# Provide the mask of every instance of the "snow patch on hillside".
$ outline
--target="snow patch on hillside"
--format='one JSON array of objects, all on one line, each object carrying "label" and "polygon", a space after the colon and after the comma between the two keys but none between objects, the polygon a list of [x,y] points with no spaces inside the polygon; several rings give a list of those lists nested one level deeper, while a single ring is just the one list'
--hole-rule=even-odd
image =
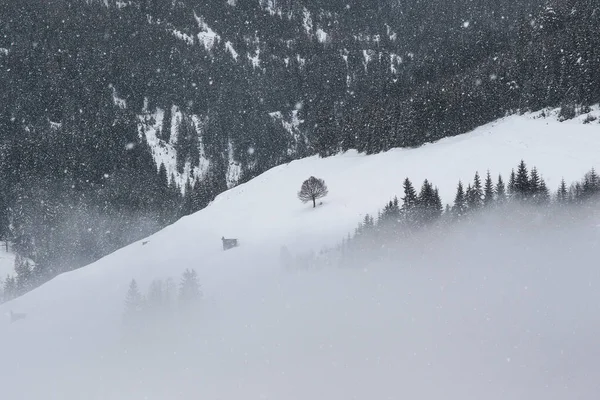
[{"label": "snow patch on hillside", "polygon": [[328,39],[328,35],[323,29],[319,28],[318,28],[315,33],[318,41],[321,43],[326,43]]},{"label": "snow patch on hillside", "polygon": [[313,23],[311,15],[308,9],[304,8],[303,11],[303,25],[305,32],[309,35],[311,35],[313,30]]},{"label": "snow patch on hillside", "polygon": [[276,1],[274,0],[260,0],[260,6],[272,16],[276,15],[281,16],[282,16],[282,12],[281,8],[277,7]]},{"label": "snow patch on hillside", "polygon": [[179,127],[182,121],[182,114],[177,106],[173,105],[171,108],[171,114],[170,137],[169,144],[174,145],[177,143],[179,135]]},{"label": "snow patch on hillside", "polygon": [[182,114],[178,107],[172,105],[171,112],[172,117],[170,128],[170,138],[168,142],[162,139],[163,134],[162,130],[164,117],[164,110],[158,108],[153,111],[147,110],[147,102],[143,113],[139,118],[138,128],[140,135],[145,135],[146,140],[151,149],[153,157],[158,169],[164,163],[169,180],[173,177],[177,185],[183,192],[188,181],[193,181],[204,176],[209,166],[209,161],[206,156],[201,133],[203,128],[203,124],[200,118],[194,114],[191,117],[194,127],[199,136],[199,146],[200,154],[199,165],[192,168],[191,163],[187,161],[181,173],[177,170],[177,159],[175,145],[177,142],[179,127],[182,120]]},{"label": "snow patch on hillside", "polygon": [[395,41],[397,38],[397,33],[393,31],[391,27],[387,24],[384,24],[386,29],[386,33],[388,37],[391,41]]},{"label": "snow patch on hillside", "polygon": [[235,186],[239,182],[241,175],[241,164],[235,161],[233,144],[230,140],[228,143],[228,162],[226,178],[227,186],[230,189]]},{"label": "snow patch on hillside", "polygon": [[369,71],[368,70],[368,65],[371,61],[372,60],[373,52],[370,50],[364,49],[363,51],[362,49],[363,60],[363,64],[365,72]]},{"label": "snow patch on hillside", "polygon": [[119,97],[116,89],[113,84],[109,84],[109,88],[110,88],[112,92],[113,104],[122,109],[128,108],[127,107],[127,105],[126,100]]},{"label": "snow patch on hillside", "polygon": [[194,43],[194,38],[191,36],[180,31],[174,29],[170,31],[174,36],[190,45],[193,45]]},{"label": "snow patch on hillside", "polygon": [[297,54],[296,56],[296,60],[299,67],[301,69],[305,66],[306,62],[306,59],[300,56],[300,54]]},{"label": "snow patch on hillside", "polygon": [[341,51],[341,55],[344,61],[347,71],[349,68],[348,59],[349,55],[349,51],[345,48]]},{"label": "snow patch on hillside", "polygon": [[392,53],[391,55],[390,53],[390,67],[391,73],[395,74],[399,73],[397,68],[403,61],[401,56]]},{"label": "snow patch on hillside", "polygon": [[250,61],[254,69],[255,68],[260,68],[260,48],[257,48],[254,55],[247,54],[247,57]]},{"label": "snow patch on hillside", "polygon": [[50,129],[54,130],[58,130],[62,128],[63,125],[62,122],[55,122],[48,119],[48,121]]},{"label": "snow patch on hillside", "polygon": [[239,56],[238,54],[233,47],[232,43],[229,41],[228,40],[225,44],[226,49],[228,50],[235,61],[237,61]]},{"label": "snow patch on hillside", "polygon": [[293,143],[287,151],[288,155],[291,156],[298,154],[299,147],[304,147],[305,149],[308,145],[308,141],[305,135],[300,131],[300,126],[304,121],[299,118],[299,110],[296,109],[284,115],[281,111],[272,112],[268,114],[276,121],[282,124],[283,127],[288,134],[292,143]]},{"label": "snow patch on hillside", "polygon": [[215,44],[220,40],[220,36],[207,25],[202,17],[198,16],[194,11],[194,16],[198,25],[201,30],[202,31],[196,35],[200,43],[202,43],[204,47],[207,51],[211,51]]}]

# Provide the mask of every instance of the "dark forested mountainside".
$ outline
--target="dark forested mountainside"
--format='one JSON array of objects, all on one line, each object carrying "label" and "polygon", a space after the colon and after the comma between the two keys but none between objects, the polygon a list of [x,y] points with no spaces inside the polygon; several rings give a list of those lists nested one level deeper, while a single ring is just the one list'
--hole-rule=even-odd
[{"label": "dark forested mountainside", "polygon": [[[567,118],[580,106],[600,102],[600,5],[594,0],[454,0],[367,0],[173,0],[6,0],[0,10],[0,166],[1,170],[0,227],[4,237],[14,241],[19,252],[35,261],[41,281],[64,270],[81,266],[186,214],[205,206],[216,194],[275,165],[310,154],[330,155],[349,148],[374,153],[398,146],[413,146],[464,132],[508,113],[561,105]],[[157,155],[172,147],[175,164]]]}]

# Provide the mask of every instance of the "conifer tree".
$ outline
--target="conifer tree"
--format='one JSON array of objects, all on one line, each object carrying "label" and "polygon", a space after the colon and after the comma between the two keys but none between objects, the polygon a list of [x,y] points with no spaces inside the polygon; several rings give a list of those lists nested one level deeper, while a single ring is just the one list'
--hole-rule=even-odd
[{"label": "conifer tree", "polygon": [[360,232],[363,233],[367,232],[372,231],[375,226],[374,218],[370,215],[366,214],[361,224],[360,228]]},{"label": "conifer tree", "polygon": [[197,180],[194,182],[190,197],[190,201],[191,213],[197,212],[206,206],[211,200],[209,189],[206,182],[202,183]]},{"label": "conifer tree", "polygon": [[158,178],[159,186],[161,189],[165,189],[169,187],[169,182],[165,165],[161,162],[158,172]]},{"label": "conifer tree", "polygon": [[544,179],[540,177],[540,181],[538,187],[536,197],[536,203],[540,205],[547,205],[550,201],[550,193],[548,189]]},{"label": "conifer tree", "polygon": [[541,177],[540,177],[536,167],[532,167],[530,174],[529,184],[528,188],[529,196],[535,200],[540,192]]},{"label": "conifer tree", "polygon": [[529,198],[531,193],[531,186],[528,171],[525,162],[521,160],[516,173],[514,188],[514,195],[517,199],[521,200],[525,200]]},{"label": "conifer tree", "polygon": [[182,276],[179,293],[179,301],[184,307],[192,305],[198,301],[202,296],[200,285],[196,271],[193,269],[186,269]]},{"label": "conifer tree", "polygon": [[143,307],[143,299],[136,280],[132,279],[130,283],[128,291],[126,295],[125,305],[125,309],[124,318],[127,320],[132,320],[138,318],[142,311]]},{"label": "conifer tree", "polygon": [[400,215],[400,211],[398,199],[399,198],[396,197],[387,204],[386,204],[382,212],[380,213],[379,222],[385,224],[389,223],[398,222]]},{"label": "conifer tree", "polygon": [[469,185],[468,183],[465,193],[466,202],[467,206],[467,210],[470,211],[475,210],[479,208],[479,199],[476,192],[470,183]]},{"label": "conifer tree", "polygon": [[7,276],[4,282],[4,288],[3,299],[4,301],[8,301],[14,299],[17,295],[17,290],[16,281],[14,277],[10,276],[7,275]]},{"label": "conifer tree", "polygon": [[592,170],[585,175],[583,180],[582,187],[582,192],[581,194],[582,198],[586,199],[590,198],[594,196],[600,192],[600,178],[592,167]]},{"label": "conifer tree", "polygon": [[433,211],[434,209],[434,214],[436,218],[439,218],[442,214],[444,209],[438,187],[435,187],[434,192],[434,200],[432,206]]},{"label": "conifer tree", "polygon": [[163,282],[162,280],[154,280],[150,285],[146,299],[145,305],[149,312],[154,312],[155,313],[162,310],[165,306],[166,300],[164,295]]},{"label": "conifer tree", "polygon": [[14,269],[16,273],[16,290],[19,295],[23,294],[30,290],[34,285],[34,276],[33,271],[30,264],[28,260],[21,256],[17,254],[15,260],[15,264]]},{"label": "conifer tree", "polygon": [[492,204],[493,203],[495,199],[494,198],[495,194],[494,191],[494,187],[490,172],[488,169],[486,176],[486,178],[484,188],[484,205],[488,206]]},{"label": "conifer tree", "polygon": [[403,184],[404,193],[404,197],[402,197],[403,204],[402,207],[403,210],[411,210],[415,208],[417,204],[417,193],[408,177],[406,178]]},{"label": "conifer tree", "polygon": [[579,203],[582,201],[583,197],[583,188],[581,183],[580,182],[576,182],[570,186],[568,196],[570,200],[571,201],[575,203]]},{"label": "conifer tree", "polygon": [[414,225],[416,222],[416,212],[418,201],[417,193],[408,177],[406,178],[403,184],[404,197],[402,197],[403,205],[402,203],[401,211],[404,222],[410,226]]},{"label": "conifer tree", "polygon": [[512,199],[515,195],[516,189],[516,175],[514,169],[513,169],[510,174],[509,179],[507,190],[507,197]]},{"label": "conifer tree", "polygon": [[428,180],[426,179],[423,183],[421,190],[418,197],[418,218],[423,223],[428,223],[434,220],[440,216],[442,211],[441,204],[441,200],[439,199],[439,195]]},{"label": "conifer tree", "polygon": [[374,233],[376,232],[376,227],[374,218],[370,215],[366,214],[356,231],[355,237],[353,238],[358,239],[357,243],[358,249],[366,249],[366,245],[367,246],[372,243]]},{"label": "conifer tree", "polygon": [[456,217],[460,217],[464,215],[466,211],[467,206],[466,202],[466,198],[462,183],[463,182],[459,181],[452,211]]},{"label": "conifer tree", "polygon": [[496,191],[496,202],[501,203],[503,203],[506,199],[506,191],[504,182],[501,175],[499,175],[498,178],[495,191]]},{"label": "conifer tree", "polygon": [[478,172],[476,172],[474,177],[473,184],[471,191],[471,196],[467,198],[469,203],[469,208],[474,209],[478,209],[483,205],[484,195],[480,176]]},{"label": "conifer tree", "polygon": [[566,183],[564,179],[562,177],[561,182],[556,195],[556,200],[559,205],[565,205],[568,203],[569,199],[569,195]]}]

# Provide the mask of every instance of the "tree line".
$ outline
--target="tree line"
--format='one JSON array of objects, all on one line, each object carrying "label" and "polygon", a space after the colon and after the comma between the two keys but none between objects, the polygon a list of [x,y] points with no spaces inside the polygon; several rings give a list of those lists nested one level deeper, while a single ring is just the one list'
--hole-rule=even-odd
[{"label": "tree line", "polygon": [[131,346],[143,339],[158,339],[158,336],[171,334],[179,327],[189,327],[188,322],[193,322],[199,311],[203,295],[197,272],[193,269],[186,269],[182,274],[178,285],[173,279],[156,280],[152,281],[144,295],[135,279],[131,279],[125,298],[122,320],[122,331],[125,344]]},{"label": "tree line", "polygon": [[512,170],[506,182],[500,174],[494,179],[488,170],[483,180],[477,171],[472,181],[466,184],[458,182],[453,203],[443,207],[437,190],[427,179],[423,182],[420,191],[416,190],[410,180],[406,178],[403,185],[403,198],[396,197],[385,204],[376,216],[366,215],[353,234],[344,239],[340,247],[342,254],[341,262],[353,264],[365,249],[380,249],[380,244],[385,242],[404,239],[426,228],[436,229],[442,226],[470,220],[474,217],[499,209],[508,218],[520,208],[551,212],[553,206],[567,210],[571,208],[584,206],[600,197],[600,177],[593,168],[579,181],[568,185],[563,178],[555,192],[549,190],[541,174],[536,167],[528,168],[525,162],[521,161],[516,169]]}]

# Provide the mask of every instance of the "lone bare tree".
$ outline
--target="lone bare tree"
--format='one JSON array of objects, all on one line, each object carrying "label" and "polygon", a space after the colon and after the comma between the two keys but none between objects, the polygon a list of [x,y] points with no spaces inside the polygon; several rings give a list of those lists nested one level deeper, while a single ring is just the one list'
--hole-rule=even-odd
[{"label": "lone bare tree", "polygon": [[328,194],[328,189],[323,179],[319,179],[312,176],[304,181],[298,194],[298,198],[304,203],[308,202],[312,200],[314,209],[316,206],[316,199],[324,197]]}]

